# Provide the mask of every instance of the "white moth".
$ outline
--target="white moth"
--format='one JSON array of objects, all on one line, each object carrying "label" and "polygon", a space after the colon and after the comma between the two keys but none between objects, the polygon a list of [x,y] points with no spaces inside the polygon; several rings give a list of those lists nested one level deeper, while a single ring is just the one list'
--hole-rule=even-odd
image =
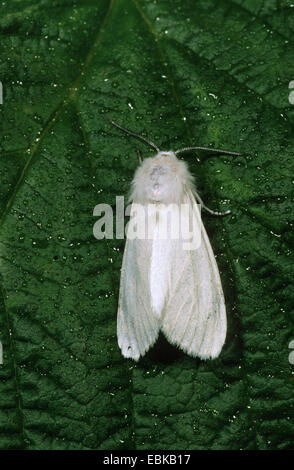
[{"label": "white moth", "polygon": [[203,147],[188,147],[175,152],[171,151],[162,152],[155,144],[109,119],[114,126],[142,140],[156,150],[156,156],[144,159],[136,172],[132,184],[132,191],[130,199],[133,204],[141,204],[144,208],[149,204],[188,204],[201,239],[197,249],[185,250],[183,238],[174,239],[169,235],[164,241],[158,236],[161,217],[157,217],[152,230],[152,238],[127,238],[122,264],[118,307],[117,326],[118,344],[124,357],[137,360],[146,353],[158,338],[159,331],[162,331],[168,340],[193,357],[197,356],[203,359],[212,359],[218,357],[225,341],[227,325],[225,302],[218,267],[205,229],[201,221],[199,205],[214,215],[225,215],[231,212],[220,213],[212,211],[205,206],[196,191],[192,177],[185,162],[177,158],[177,154],[191,150],[205,150],[221,154],[242,155],[238,153]]}]

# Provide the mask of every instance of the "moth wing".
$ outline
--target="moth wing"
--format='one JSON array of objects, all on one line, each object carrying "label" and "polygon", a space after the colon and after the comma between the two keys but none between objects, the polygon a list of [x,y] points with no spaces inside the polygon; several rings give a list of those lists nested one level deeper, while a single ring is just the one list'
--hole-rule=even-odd
[{"label": "moth wing", "polygon": [[118,343],[124,357],[138,360],[155,342],[158,336],[159,330],[159,321],[154,314],[151,305],[149,281],[150,251],[152,246],[151,240],[129,239],[127,237],[125,248],[121,272],[120,290],[117,320],[117,329]]},{"label": "moth wing", "polygon": [[200,246],[193,250],[183,250],[183,240],[174,240],[173,258],[169,283],[169,293],[166,303],[161,328],[170,342],[178,346],[189,355],[196,356],[205,359],[218,357],[225,341],[227,325],[225,304],[221,281],[216,261],[205,229],[201,220],[199,208],[191,191],[187,191],[186,196],[186,201],[191,209],[197,224],[201,238]]}]

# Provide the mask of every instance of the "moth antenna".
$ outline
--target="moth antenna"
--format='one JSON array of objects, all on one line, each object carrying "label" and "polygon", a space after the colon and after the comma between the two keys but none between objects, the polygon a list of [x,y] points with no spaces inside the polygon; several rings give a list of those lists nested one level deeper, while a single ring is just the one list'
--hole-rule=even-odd
[{"label": "moth antenna", "polygon": [[226,150],[218,149],[207,147],[202,147],[196,146],[198,147],[187,147],[180,149],[176,151],[175,152],[176,155],[180,153],[185,152],[192,150],[197,150],[208,151],[212,153],[214,152],[219,154],[228,155],[241,156],[246,154],[242,153],[236,152]]},{"label": "moth antenna", "polygon": [[204,203],[197,192],[195,190],[195,197],[198,201],[203,209],[207,211],[209,213],[216,216],[225,216],[230,214],[231,212],[230,210],[223,212],[214,211],[208,208]]},{"label": "moth antenna", "polygon": [[125,128],[111,119],[107,116],[104,117],[111,123],[111,124],[124,132],[133,136],[136,138],[141,140],[157,151],[159,154],[160,150],[152,141],[150,141],[146,138],[130,130]]}]

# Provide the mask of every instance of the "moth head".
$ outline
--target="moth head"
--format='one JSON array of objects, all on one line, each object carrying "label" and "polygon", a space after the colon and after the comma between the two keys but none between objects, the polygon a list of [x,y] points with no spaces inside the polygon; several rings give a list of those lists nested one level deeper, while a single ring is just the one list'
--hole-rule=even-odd
[{"label": "moth head", "polygon": [[173,151],[160,151],[157,155],[157,157],[161,157],[166,158],[166,157],[171,158],[173,158],[175,155]]},{"label": "moth head", "polygon": [[169,204],[174,203],[179,203],[182,201],[185,189],[193,186],[193,178],[189,171],[185,162],[178,159],[173,151],[160,151],[152,158],[148,158],[144,159],[135,174],[132,184],[132,193],[130,199],[135,202],[140,204],[157,203]]}]

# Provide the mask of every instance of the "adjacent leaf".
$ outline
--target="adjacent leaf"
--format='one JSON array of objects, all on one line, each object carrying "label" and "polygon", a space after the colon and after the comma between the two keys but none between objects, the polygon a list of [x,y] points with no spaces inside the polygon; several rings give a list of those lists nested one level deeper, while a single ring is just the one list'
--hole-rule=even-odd
[{"label": "adjacent leaf", "polygon": [[[211,0],[192,1],[126,0],[71,2],[64,0],[31,2],[11,0],[2,7],[0,76],[4,91],[1,113],[1,227],[0,231],[1,287],[0,339],[3,345],[4,363],[0,367],[0,448],[11,449],[293,449],[293,367],[289,362],[289,344],[293,337],[293,143],[293,109],[288,100],[294,54],[292,42],[294,23],[290,1],[266,2]],[[189,145],[211,145],[249,153],[246,158],[186,156],[205,202],[213,208],[231,209],[234,215],[220,220],[206,215],[204,221],[210,236],[222,274],[228,310],[229,330],[225,347],[219,359],[206,362],[186,356],[161,338],[151,352],[137,364],[122,358],[116,342],[116,308],[124,240],[96,240],[93,235],[93,207],[100,202],[115,204],[116,195],[126,195],[137,163],[136,148],[149,157],[151,149],[113,129],[104,118],[105,113],[126,126],[150,137],[162,149],[173,149]]]}]

